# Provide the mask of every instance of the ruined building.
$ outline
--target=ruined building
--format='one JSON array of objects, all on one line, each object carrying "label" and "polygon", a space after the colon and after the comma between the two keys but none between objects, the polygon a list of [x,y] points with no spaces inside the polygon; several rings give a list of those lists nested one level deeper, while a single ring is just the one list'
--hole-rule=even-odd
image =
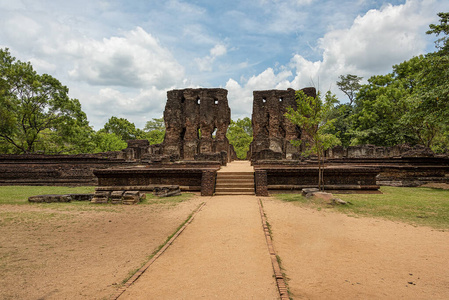
[{"label": "ruined building", "polygon": [[230,110],[227,98],[227,90],[218,88],[209,89],[203,88],[198,89],[194,89],[172,90],[167,92],[167,101],[164,113],[164,117],[166,129],[165,139],[162,145],[162,151],[164,155],[173,155],[179,157],[180,160],[206,160],[218,155],[226,156],[226,161],[230,161],[232,150],[226,135],[227,129],[230,123]]},{"label": "ruined building", "polygon": [[[285,90],[275,90],[253,91],[253,111],[252,116],[253,138],[248,156],[250,160],[271,159],[294,159],[301,151],[293,146],[289,141],[293,140],[303,139],[307,137],[301,136],[301,129],[297,126],[289,121],[285,116],[288,107],[296,108],[295,94],[295,90],[291,89]],[[315,88],[305,88],[303,90],[306,95],[316,97],[316,92]]]}]

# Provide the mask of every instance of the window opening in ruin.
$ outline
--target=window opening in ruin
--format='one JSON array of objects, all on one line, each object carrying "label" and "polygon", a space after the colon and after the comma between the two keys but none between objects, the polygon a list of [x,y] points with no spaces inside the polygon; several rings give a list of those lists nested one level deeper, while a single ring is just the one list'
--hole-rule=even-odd
[{"label": "window opening in ruin", "polygon": [[283,97],[279,98],[279,102],[283,102],[283,98],[281,98]]},{"label": "window opening in ruin", "polygon": [[201,139],[202,133],[201,135],[201,130],[199,127],[197,131],[198,135],[197,133],[198,139]]},{"label": "window opening in ruin", "polygon": [[215,127],[213,132],[212,133],[212,138],[215,139],[216,138],[217,128]]},{"label": "window opening in ruin", "polygon": [[185,98],[186,97],[182,96],[181,101],[181,103],[184,103],[185,102]]},{"label": "window opening in ruin", "polygon": [[217,105],[218,105],[218,99],[214,99],[214,104]]},{"label": "window opening in ruin", "polygon": [[266,103],[266,101],[267,101],[265,97],[262,99],[263,104],[264,103]]},{"label": "window opening in ruin", "polygon": [[200,99],[201,98],[197,97],[197,101],[196,99],[198,105],[200,105]]},{"label": "window opening in ruin", "polygon": [[185,136],[186,130],[186,128],[184,127],[181,132],[180,134],[180,138],[182,142],[183,141]]}]

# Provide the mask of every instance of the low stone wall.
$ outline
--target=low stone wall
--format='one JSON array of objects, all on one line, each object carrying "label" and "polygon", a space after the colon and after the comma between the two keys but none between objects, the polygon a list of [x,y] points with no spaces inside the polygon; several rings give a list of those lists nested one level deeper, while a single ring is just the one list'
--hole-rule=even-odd
[{"label": "low stone wall", "polygon": [[[284,191],[293,190],[300,190],[304,188],[309,188],[318,187],[318,167],[295,167],[255,166],[256,195],[265,196],[271,191],[280,190]],[[324,187],[326,190],[347,191],[353,190],[358,191],[377,191],[379,187],[376,182],[376,177],[379,173],[379,169],[375,168],[349,167],[326,167],[324,170]]]},{"label": "low stone wall", "polygon": [[325,152],[325,156],[329,158],[377,158],[410,157],[417,157],[421,158],[430,157],[435,157],[435,155],[431,149],[427,147],[420,145],[411,146],[406,144],[389,147],[377,146],[367,144],[369,145],[362,145],[345,147],[339,146],[329,149]]},{"label": "low stone wall", "polygon": [[98,186],[97,190],[128,190],[147,191],[152,190],[157,186],[179,185],[182,190],[195,191],[201,191],[201,195],[206,196],[212,196],[215,188],[215,183],[216,173],[220,167],[219,165],[200,168],[187,168],[176,167],[168,165],[156,168],[150,167],[115,168],[95,170],[94,173],[98,178]]},{"label": "low stone wall", "polygon": [[[429,183],[449,183],[449,159],[443,156],[441,157],[401,157],[379,158],[346,158],[326,159],[325,164],[327,167],[340,168],[376,168],[380,171],[375,181],[377,185],[412,187],[420,186]],[[259,161],[253,164],[255,168],[263,169],[278,168],[308,168],[317,166],[317,160],[295,161],[291,160],[273,161],[264,160],[266,161]]]},{"label": "low stone wall", "polygon": [[94,155],[0,155],[0,185],[59,185],[66,186],[97,185],[97,180],[93,173],[93,169],[104,169],[117,166],[128,166],[135,165],[137,162],[130,161],[112,156],[112,157],[102,154]]}]

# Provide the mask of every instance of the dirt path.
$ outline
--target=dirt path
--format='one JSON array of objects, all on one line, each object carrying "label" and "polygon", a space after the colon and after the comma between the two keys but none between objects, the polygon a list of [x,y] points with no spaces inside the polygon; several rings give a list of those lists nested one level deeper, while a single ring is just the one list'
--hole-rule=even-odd
[{"label": "dirt path", "polygon": [[414,227],[406,224],[371,218],[356,218],[329,211],[319,211],[300,207],[294,204],[268,198],[263,198],[264,208],[272,228],[274,243],[277,253],[282,258],[282,264],[289,279],[290,290],[294,299],[449,299],[449,232],[437,231],[427,227]]},{"label": "dirt path", "polygon": [[207,204],[183,233],[163,255],[124,293],[120,299],[279,299],[270,259],[261,224],[261,220],[256,196],[216,196],[207,199]]}]

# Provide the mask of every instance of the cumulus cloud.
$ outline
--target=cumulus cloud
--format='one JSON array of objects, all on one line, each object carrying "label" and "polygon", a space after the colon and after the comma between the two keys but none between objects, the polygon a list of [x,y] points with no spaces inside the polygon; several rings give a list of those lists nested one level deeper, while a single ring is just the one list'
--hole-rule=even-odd
[{"label": "cumulus cloud", "polygon": [[276,73],[272,68],[269,68],[258,75],[255,75],[249,78],[245,83],[241,85],[233,79],[228,80],[225,87],[228,91],[228,98],[232,113],[232,118],[236,119],[248,116],[248,113],[252,111],[253,91],[259,90],[278,89],[287,89],[291,85],[288,79],[292,74],[291,70],[283,69]]},{"label": "cumulus cloud", "polygon": [[199,70],[202,71],[212,71],[213,65],[213,64],[217,58],[226,54],[227,53],[227,49],[225,45],[221,44],[217,44],[211,49],[210,50],[210,54],[207,56],[203,58],[196,58],[195,61],[197,64]]},{"label": "cumulus cloud", "polygon": [[[426,42],[424,33],[430,23],[435,22],[435,1],[428,1],[408,0],[405,4],[394,6],[389,4],[377,10],[370,10],[365,14],[357,17],[347,29],[331,30],[318,40],[318,49],[322,54],[322,59],[314,61],[307,59],[299,53],[293,55],[289,63],[275,72],[272,68],[268,68],[264,71],[239,84],[234,80],[229,80],[226,85],[229,90],[229,96],[233,111],[238,116],[248,115],[251,110],[251,91],[261,89],[269,89],[273,88],[284,89],[289,87],[299,89],[309,86],[313,86],[323,91],[330,90],[335,93],[343,100],[345,99],[336,86],[338,76],[350,73],[367,78],[373,75],[385,74],[391,71],[392,65],[400,63],[425,52]],[[234,96],[234,92],[243,95],[243,98]]]},{"label": "cumulus cloud", "polygon": [[100,129],[107,120],[112,116],[123,117],[136,124],[137,127],[144,128],[146,121],[150,120],[154,117],[161,117],[166,103],[166,90],[160,90],[155,87],[151,87],[147,89],[143,89],[137,92],[133,90],[127,91],[123,91],[110,87],[105,87],[100,89],[87,92],[79,91],[77,97],[83,100],[83,108],[87,113],[89,119],[96,130]]},{"label": "cumulus cloud", "polygon": [[390,4],[379,10],[370,10],[364,16],[360,16],[355,19],[353,24],[349,29],[332,31],[326,34],[319,42],[320,48],[324,50],[323,57],[324,66],[337,65],[344,67],[357,68],[360,72],[379,73],[394,64],[400,62],[424,51],[426,44],[422,34],[429,23],[434,17],[434,13],[426,14],[426,2],[410,1],[403,5],[394,6]]},{"label": "cumulus cloud", "polygon": [[70,76],[75,79],[87,82],[94,85],[107,85],[133,87],[149,87],[154,86],[159,89],[164,89],[172,86],[183,79],[184,74],[184,70],[182,66],[178,64],[169,51],[160,46],[159,42],[150,34],[139,27],[127,33],[126,31],[122,37],[113,37],[99,41],[92,40],[72,49],[66,49],[76,55],[78,51],[82,54],[76,62],[74,69],[70,71]]}]

